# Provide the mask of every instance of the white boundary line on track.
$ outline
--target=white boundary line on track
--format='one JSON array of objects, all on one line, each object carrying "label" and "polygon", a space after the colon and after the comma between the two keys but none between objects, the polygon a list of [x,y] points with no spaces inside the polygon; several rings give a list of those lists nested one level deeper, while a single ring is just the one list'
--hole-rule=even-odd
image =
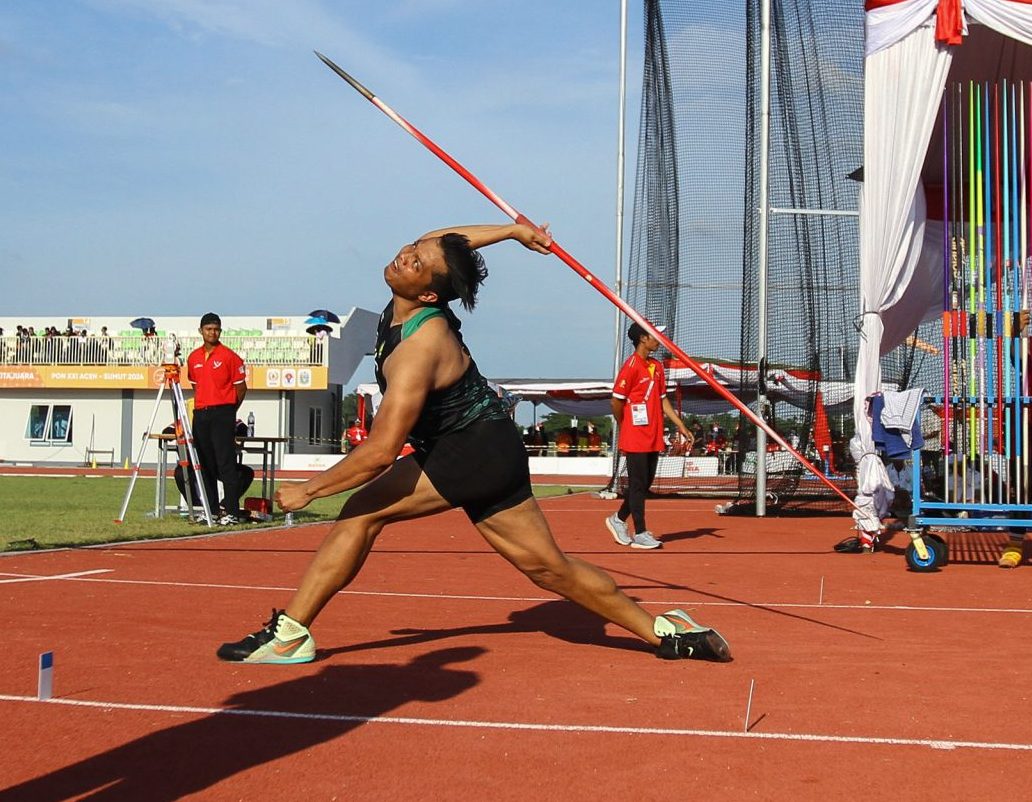
[{"label": "white boundary line on track", "polygon": [[[0,558],[15,558],[81,550],[107,550],[118,551],[136,547],[165,547],[168,543],[176,544],[181,542],[259,533],[275,533],[287,530],[284,524],[254,529],[226,529],[222,531],[211,531],[194,534],[178,535],[129,541],[116,541],[86,544],[77,546],[65,546],[26,550],[0,551]],[[331,520],[299,523],[290,528],[294,531],[334,522]]]},{"label": "white boundary line on track", "polygon": [[[998,608],[940,607],[909,605],[897,605],[763,602],[684,600],[644,600],[640,604],[668,607],[745,607],[781,609],[828,610],[870,610],[912,612],[955,613],[1032,614],[1032,608]],[[67,579],[71,581],[192,588],[292,592],[296,591],[297,587],[240,585],[220,583],[200,583],[148,580],[85,577],[85,574],[102,573],[109,568],[75,574],[38,577],[34,575],[0,574],[5,576],[24,577],[20,579],[0,581],[31,581],[37,579]],[[464,594],[436,594],[403,592],[342,590],[337,595],[453,600],[515,602],[544,602],[561,600],[558,596],[533,597],[515,596],[495,596]]]},{"label": "white boundary line on track", "polygon": [[62,699],[39,700],[35,697],[0,694],[0,701],[33,703],[119,710],[197,714],[204,715],[229,715],[348,723],[404,725],[523,731],[633,735],[684,736],[826,743],[925,747],[938,750],[951,750],[962,748],[985,750],[1032,751],[1032,744],[934,739],[874,737],[805,733],[765,732],[746,732],[740,731],[568,724],[552,724],[382,716],[371,717],[339,714],[165,705]]},{"label": "white boundary line on track", "polygon": [[0,579],[0,584],[8,584],[38,581],[58,580],[77,579],[84,576],[97,574],[110,573],[114,569],[94,569],[92,570],[55,575],[34,575],[16,574],[0,572],[0,576],[7,577],[14,577],[7,579]]},{"label": "white boundary line on track", "polygon": [[[578,508],[560,507],[552,508],[541,504],[542,512],[551,513],[599,513],[603,515],[608,511],[603,508]],[[712,512],[712,506],[694,507],[686,507],[688,506],[675,509],[657,510],[649,509],[650,516],[654,511],[658,514],[682,514],[686,512]],[[847,522],[847,519],[843,518],[843,522]]]}]

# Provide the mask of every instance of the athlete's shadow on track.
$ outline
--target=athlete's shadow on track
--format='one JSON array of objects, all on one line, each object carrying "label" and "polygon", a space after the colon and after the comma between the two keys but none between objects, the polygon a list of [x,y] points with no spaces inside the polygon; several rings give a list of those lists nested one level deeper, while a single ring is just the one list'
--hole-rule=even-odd
[{"label": "athlete's shadow on track", "polygon": [[647,644],[634,637],[614,637],[605,632],[606,622],[600,617],[569,601],[555,600],[511,612],[506,623],[474,625],[443,629],[399,629],[391,631],[396,637],[375,641],[319,650],[319,658],[335,654],[426,643],[444,639],[472,635],[508,635],[518,633],[542,632],[552,637],[571,643],[621,649],[651,650]]},{"label": "athlete's shadow on track", "polygon": [[[0,800],[28,800],[48,802],[89,795],[88,799],[163,802],[198,793],[233,775],[342,736],[372,718],[382,717],[411,701],[438,702],[456,697],[479,683],[478,673],[448,666],[480,657],[486,651],[476,646],[438,650],[416,657],[407,664],[330,665],[315,674],[235,695],[226,700],[226,711],[150,733],[123,745],[0,792]],[[283,788],[304,789],[304,772],[299,771],[300,786],[282,776]],[[296,716],[248,714],[244,711],[275,711]],[[300,798],[282,790],[273,796]],[[112,716],[140,714],[115,711]],[[343,785],[341,777],[335,778],[335,786]],[[83,713],[69,710],[69,716]]]}]

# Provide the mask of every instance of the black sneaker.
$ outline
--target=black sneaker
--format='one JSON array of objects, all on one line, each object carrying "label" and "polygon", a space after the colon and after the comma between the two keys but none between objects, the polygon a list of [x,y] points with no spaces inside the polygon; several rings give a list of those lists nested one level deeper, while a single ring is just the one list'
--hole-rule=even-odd
[{"label": "black sneaker", "polygon": [[834,550],[840,553],[870,553],[874,551],[875,546],[879,540],[877,536],[852,536],[846,538],[835,545]]},{"label": "black sneaker", "polygon": [[677,609],[666,612],[657,618],[654,627],[654,633],[662,639],[656,650],[657,656],[663,659],[695,659],[719,662],[732,662],[729,644],[715,629],[702,627],[681,610]]},{"label": "black sneaker", "polygon": [[224,661],[256,663],[296,663],[311,662],[315,656],[315,643],[308,629],[285,614],[284,610],[273,610],[272,617],[262,629],[249,635],[237,642],[223,644],[217,651],[217,656]]}]

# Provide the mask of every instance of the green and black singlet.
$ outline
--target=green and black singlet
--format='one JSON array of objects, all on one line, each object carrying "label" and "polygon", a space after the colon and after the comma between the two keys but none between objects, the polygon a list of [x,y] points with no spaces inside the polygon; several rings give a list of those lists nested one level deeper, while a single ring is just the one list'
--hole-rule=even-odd
[{"label": "green and black singlet", "polygon": [[[470,363],[464,374],[453,385],[429,393],[421,413],[409,436],[409,440],[417,447],[446,435],[465,429],[477,421],[509,419],[496,393],[480,373],[471,355]],[[381,314],[378,326],[375,353],[375,377],[381,393],[387,392],[387,381],[383,371],[384,363],[398,345],[428,320],[438,317],[444,317],[465,353],[469,355],[460,333],[461,322],[446,305],[423,307],[403,324],[393,325],[393,299]]]},{"label": "green and black singlet", "polygon": [[[497,396],[480,373],[471,356],[469,367],[452,386],[429,393],[419,417],[408,438],[415,449],[414,458],[439,494],[454,507],[462,508],[474,524],[518,505],[532,497],[527,456],[521,437]],[[447,306],[422,308],[403,325],[393,325],[393,300],[380,317],[375,354],[376,379],[382,393],[388,389],[382,366],[397,346],[427,320],[444,316],[465,353],[469,354],[459,333],[460,322]]]}]

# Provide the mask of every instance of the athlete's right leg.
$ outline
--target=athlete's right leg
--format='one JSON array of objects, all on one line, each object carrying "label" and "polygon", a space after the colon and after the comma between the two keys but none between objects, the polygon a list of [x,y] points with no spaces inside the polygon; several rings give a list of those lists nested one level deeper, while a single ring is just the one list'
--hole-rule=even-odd
[{"label": "athlete's right leg", "polygon": [[546,520],[535,499],[531,498],[475,524],[487,543],[538,586],[558,594],[619,625],[655,646],[661,641],[654,631],[654,618],[622,592],[611,577],[596,566],[563,553],[556,543]]},{"label": "athlete's right leg", "polygon": [[286,614],[306,627],[310,624],[333,595],[351,582],[358,573],[383,527],[390,522],[425,516],[451,509],[452,505],[440,496],[413,457],[409,456],[395,462],[389,470],[353,494],[344,505],[336,523],[324,540],[306,571],[298,589],[286,608]]},{"label": "athlete's right leg", "polygon": [[637,635],[657,649],[657,655],[666,659],[691,658],[726,662],[731,660],[730,649],[725,639],[715,630],[700,625],[678,608],[654,617],[622,592],[610,576],[594,565],[566,555],[560,550],[536,501],[532,498],[476,523],[477,528],[492,547],[540,587],[555,592]]}]

